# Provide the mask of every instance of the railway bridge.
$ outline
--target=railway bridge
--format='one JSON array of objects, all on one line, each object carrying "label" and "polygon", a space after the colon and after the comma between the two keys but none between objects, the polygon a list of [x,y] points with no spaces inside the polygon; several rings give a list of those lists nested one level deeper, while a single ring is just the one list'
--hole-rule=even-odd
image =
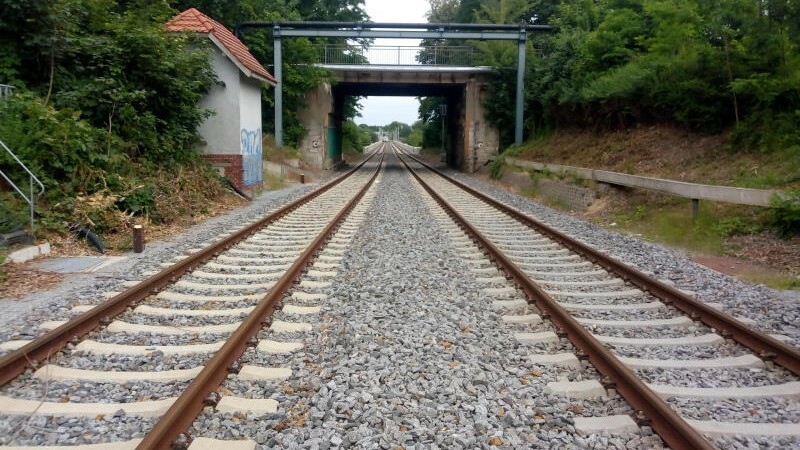
[{"label": "railway bridge", "polygon": [[[367,46],[349,45],[343,51],[322,47],[320,65],[334,73],[335,83],[321,85],[306,94],[307,104],[297,114],[308,132],[299,149],[307,163],[319,168],[331,168],[342,160],[342,128],[345,100],[349,96],[435,96],[444,98],[444,146],[448,164],[461,170],[474,171],[493,157],[499,151],[499,131],[488,123],[484,106],[487,85],[491,79],[493,67],[473,67],[470,50],[436,45],[425,47],[399,47],[385,51],[377,59],[366,53],[382,50]],[[464,40],[510,40],[518,43],[515,141],[520,144],[523,139],[523,88],[527,35],[528,31],[547,30],[551,27],[538,25],[363,23],[331,22],[246,22],[236,25],[236,35],[250,28],[271,28],[274,40],[275,110],[275,138],[277,146],[282,146],[283,109],[282,90],[282,74],[283,68],[282,39],[294,37],[347,39],[362,44],[376,38],[421,39],[425,42],[439,44],[448,39]]]},{"label": "railway bridge", "polygon": [[302,142],[300,149],[306,161],[316,167],[329,168],[340,162],[342,157],[341,125],[344,119],[343,112],[346,96],[394,96],[443,97],[446,105],[443,127],[448,138],[444,143],[448,165],[468,171],[474,171],[498,154],[499,140],[498,130],[487,121],[484,106],[486,88],[491,76],[491,68],[418,65],[414,66],[322,64],[336,76],[336,83],[321,85],[307,95],[307,106],[298,112],[303,125],[308,132]]}]

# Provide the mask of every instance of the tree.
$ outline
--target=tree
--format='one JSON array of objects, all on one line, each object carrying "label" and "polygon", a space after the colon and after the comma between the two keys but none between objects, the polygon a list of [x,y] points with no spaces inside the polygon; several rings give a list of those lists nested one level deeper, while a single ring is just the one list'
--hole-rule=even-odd
[{"label": "tree", "polygon": [[411,128],[411,132],[407,138],[406,143],[412,146],[421,147],[423,144],[425,125],[421,120],[417,120],[412,124]]},{"label": "tree", "polygon": [[[363,8],[363,0],[300,0],[296,2],[286,2],[282,0],[181,0],[173,3],[180,9],[195,7],[232,29],[236,23],[247,21],[320,20],[360,22],[369,19]],[[345,40],[329,39],[287,38],[282,40],[284,60],[283,70],[284,132],[285,144],[298,145],[305,133],[296,113],[305,103],[305,95],[321,83],[332,80],[327,70],[314,66],[319,54],[317,46],[327,43],[345,44]],[[272,30],[248,29],[242,37],[252,54],[273,73],[275,68],[268,64],[274,60]],[[262,92],[262,109],[267,112],[274,108],[273,92],[266,88]],[[274,114],[263,114],[263,128],[266,132],[274,131]],[[346,118],[356,117],[353,111],[358,99],[349,100]]]},{"label": "tree", "polygon": [[[526,72],[525,125],[529,132],[563,126],[622,128],[641,123],[668,122],[711,133],[735,126],[741,142],[751,146],[772,147],[800,144],[800,116],[793,112],[800,108],[800,3],[783,0],[600,0],[461,0],[432,0],[430,21],[466,21],[484,23],[546,23],[557,27],[553,34],[532,34],[537,52],[528,51]],[[506,42],[474,42],[480,53],[479,63],[497,68],[495,80],[489,85],[487,111],[490,121],[501,130],[501,143],[510,143],[514,106],[516,45]],[[434,108],[423,104],[420,118],[427,122],[437,115]],[[426,126],[427,137],[438,133]]]}]

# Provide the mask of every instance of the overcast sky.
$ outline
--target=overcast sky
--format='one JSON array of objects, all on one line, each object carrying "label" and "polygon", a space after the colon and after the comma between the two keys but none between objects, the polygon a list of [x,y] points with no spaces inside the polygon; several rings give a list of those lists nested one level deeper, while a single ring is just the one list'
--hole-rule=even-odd
[{"label": "overcast sky", "polygon": [[[385,125],[395,120],[405,123],[410,124],[417,120],[418,108],[418,102],[415,97],[390,97],[372,96],[361,101],[363,107],[361,111],[362,117],[356,118],[356,123],[365,123],[369,125]],[[423,23],[427,22],[426,14],[430,8],[428,0],[365,0],[366,10],[372,22],[382,22]],[[376,39],[374,45],[409,46],[419,45],[419,40],[403,39]]]}]

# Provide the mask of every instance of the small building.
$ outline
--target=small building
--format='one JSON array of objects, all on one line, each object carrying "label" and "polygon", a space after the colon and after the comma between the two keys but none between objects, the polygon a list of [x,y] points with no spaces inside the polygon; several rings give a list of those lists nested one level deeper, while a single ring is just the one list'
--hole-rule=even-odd
[{"label": "small building", "polygon": [[168,31],[200,33],[206,35],[213,44],[211,58],[218,81],[201,101],[199,106],[214,111],[214,115],[207,119],[197,130],[204,141],[201,151],[214,167],[241,189],[250,189],[260,186],[263,182],[262,159],[262,138],[261,89],[264,83],[275,86],[277,81],[256,59],[242,42],[224,26],[194,8],[190,8],[170,20],[165,26]]}]

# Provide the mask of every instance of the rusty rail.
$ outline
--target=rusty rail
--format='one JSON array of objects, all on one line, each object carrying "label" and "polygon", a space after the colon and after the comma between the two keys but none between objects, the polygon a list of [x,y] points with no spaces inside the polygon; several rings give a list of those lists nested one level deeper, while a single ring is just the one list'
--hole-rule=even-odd
[{"label": "rusty rail", "polygon": [[0,359],[0,386],[4,385],[15,378],[29,367],[33,367],[49,358],[52,354],[61,350],[66,344],[75,340],[104,324],[108,323],[116,316],[145,298],[159,292],[176,281],[180,277],[234,245],[252,235],[259,229],[275,221],[327,191],[351,175],[373,157],[374,153],[347,173],[327,183],[321,187],[282,207],[257,222],[194,254],[150,277],[92,309],[76,317],[64,324],[46,333]]},{"label": "rusty rail", "polygon": [[[664,401],[649,388],[633,371],[622,363],[602,344],[549,295],[535,283],[514,263],[476,229],[443,198],[424,182],[418,174],[400,157],[410,172],[424,188],[459,226],[479,245],[486,251],[491,259],[507,274],[511,276],[518,285],[542,312],[543,318],[548,317],[563,331],[574,345],[586,354],[591,362],[602,374],[611,379],[615,389],[636,409],[644,414],[660,437],[674,450],[710,450],[715,448]],[[429,169],[430,167],[420,162]]]},{"label": "rusty rail", "polygon": [[750,349],[762,359],[773,361],[795,374],[800,376],[800,350],[751,327],[732,316],[707,305],[681,291],[611,257],[552,228],[537,220],[509,207],[461,182],[451,178],[417,158],[408,155],[413,159],[441,177],[461,188],[502,212],[531,227],[591,262],[599,265],[640,289],[656,297],[666,304],[671,305],[688,315],[694,320],[698,320],[719,332],[723,337],[732,339]]},{"label": "rusty rail", "polygon": [[210,360],[137,447],[138,450],[170,449],[176,441],[192,424],[207,403],[217,403],[210,397],[227,376],[234,363],[243,353],[253,337],[265,326],[269,325],[269,319],[284,295],[298,279],[316,254],[330,238],[372,185],[380,170],[384,154],[370,179],[325,228],[276,283],[237,329],[231,334],[222,347]]}]

